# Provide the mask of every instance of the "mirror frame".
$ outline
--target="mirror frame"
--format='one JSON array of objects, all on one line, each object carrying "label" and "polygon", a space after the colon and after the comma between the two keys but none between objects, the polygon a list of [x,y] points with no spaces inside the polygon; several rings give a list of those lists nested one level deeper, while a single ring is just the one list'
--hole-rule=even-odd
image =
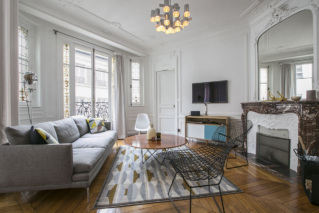
[{"label": "mirror frame", "polygon": [[[252,88],[254,91],[247,96],[251,99],[255,101],[259,101],[259,63],[258,44],[259,38],[267,31],[274,26],[285,20],[295,14],[305,10],[310,10],[312,14],[313,20],[313,71],[314,69],[313,78],[313,85],[315,89],[318,85],[318,78],[319,74],[318,65],[319,61],[318,56],[319,47],[318,46],[318,40],[317,36],[319,36],[318,16],[319,3],[302,2],[298,2],[300,5],[296,7],[288,7],[291,5],[288,3],[277,7],[273,7],[273,11],[270,17],[267,17],[267,22],[258,32],[258,29],[255,31],[253,44],[254,48],[254,58],[255,56],[254,65],[250,68],[253,68],[252,76],[251,80],[253,80],[255,84],[251,84]],[[253,34],[253,28],[252,31]]]}]

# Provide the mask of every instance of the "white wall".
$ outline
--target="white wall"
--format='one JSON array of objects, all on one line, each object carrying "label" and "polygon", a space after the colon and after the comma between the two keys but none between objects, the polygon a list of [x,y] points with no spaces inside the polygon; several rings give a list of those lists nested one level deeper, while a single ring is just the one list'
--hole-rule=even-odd
[{"label": "white wall", "polygon": [[[181,131],[180,135],[184,135],[184,120],[185,116],[190,114],[190,111],[201,111],[201,115],[205,113],[205,108],[204,104],[192,104],[192,83],[224,80],[228,80],[228,103],[218,104],[209,104],[208,109],[208,115],[224,115],[239,118],[242,112],[240,103],[247,101],[247,77],[248,51],[247,40],[248,28],[243,28],[239,30],[225,32],[221,34],[202,37],[199,39],[173,46],[165,46],[153,52],[150,57],[150,64],[152,71],[151,76],[152,82],[148,91],[153,92],[155,98],[155,72],[160,70],[173,69],[177,70],[177,77],[178,95],[177,99],[178,105],[177,109],[178,127]],[[155,105],[150,113],[156,118]]]}]

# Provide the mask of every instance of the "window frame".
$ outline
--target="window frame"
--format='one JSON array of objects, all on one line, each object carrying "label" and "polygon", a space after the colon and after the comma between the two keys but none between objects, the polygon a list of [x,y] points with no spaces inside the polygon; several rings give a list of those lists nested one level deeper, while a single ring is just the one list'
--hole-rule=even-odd
[{"label": "window frame", "polygon": [[[128,100],[129,106],[134,107],[139,107],[144,106],[144,76],[143,61],[139,59],[136,59],[130,58],[129,75],[129,102]],[[133,103],[132,100],[132,67],[132,63],[139,63],[140,73],[139,83],[140,87],[140,103]]]}]

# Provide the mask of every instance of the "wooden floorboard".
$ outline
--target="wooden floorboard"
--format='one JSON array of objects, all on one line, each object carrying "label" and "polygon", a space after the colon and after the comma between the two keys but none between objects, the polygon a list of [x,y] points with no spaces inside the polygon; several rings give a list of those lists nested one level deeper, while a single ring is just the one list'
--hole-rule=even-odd
[{"label": "wooden floorboard", "polygon": [[[224,203],[226,212],[259,212],[257,213],[268,212],[272,213],[281,212],[287,213],[302,212],[319,212],[319,206],[310,204],[301,184],[302,183],[290,183],[254,165],[227,170],[225,168],[225,176],[242,190],[244,193],[232,194],[223,196]],[[86,189],[73,189],[49,190],[34,192],[28,192],[0,194],[0,212],[22,212],[26,213],[59,212],[94,213],[96,212],[103,213],[164,213],[177,212],[171,202],[158,203],[96,210],[92,209],[96,199],[107,175],[118,150],[118,146],[115,145],[111,153],[105,162],[100,172],[90,186],[90,202],[88,205],[86,199]],[[205,213],[218,212],[218,209],[211,197],[192,199],[192,208],[193,212]],[[181,209],[181,212],[188,212],[189,208],[189,200],[176,201],[177,206]],[[242,159],[231,159],[228,166],[235,166],[243,163]],[[200,145],[191,142],[191,147],[195,147]],[[216,196],[217,201],[221,206],[220,197]],[[119,145],[123,145],[123,141],[119,141]]]}]

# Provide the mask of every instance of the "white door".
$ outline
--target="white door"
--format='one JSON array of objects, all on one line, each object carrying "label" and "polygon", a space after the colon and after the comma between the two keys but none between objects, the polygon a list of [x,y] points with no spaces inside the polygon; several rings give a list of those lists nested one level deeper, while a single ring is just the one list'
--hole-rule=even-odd
[{"label": "white door", "polygon": [[177,134],[177,130],[176,109],[176,91],[175,74],[175,70],[168,70],[164,71],[156,71],[156,82],[157,110],[157,128],[161,133],[168,134]]}]

